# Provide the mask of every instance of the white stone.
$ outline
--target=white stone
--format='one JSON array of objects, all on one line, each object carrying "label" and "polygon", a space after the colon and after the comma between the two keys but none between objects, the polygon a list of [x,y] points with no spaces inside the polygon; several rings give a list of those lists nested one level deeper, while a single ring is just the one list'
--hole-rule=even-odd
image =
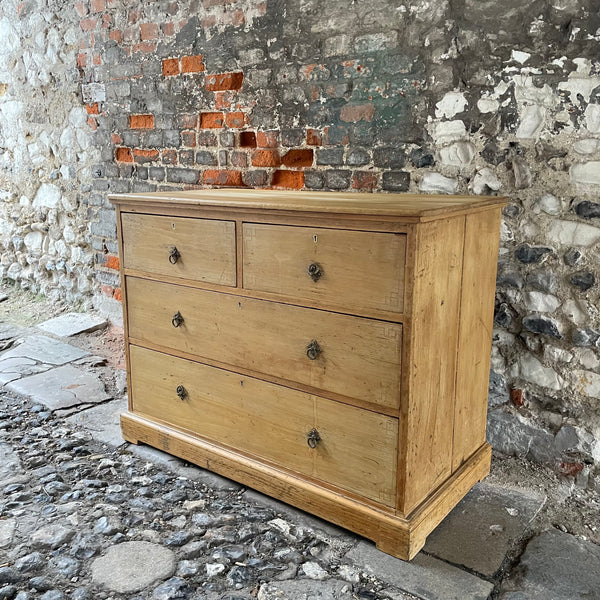
[{"label": "white stone", "polygon": [[6,273],[6,277],[10,279],[17,280],[22,270],[21,264],[17,263],[13,263],[9,268]]},{"label": "white stone", "polygon": [[510,226],[505,221],[501,221],[500,232],[500,240],[503,242],[509,242],[514,241],[514,235]]},{"label": "white stone", "polygon": [[586,323],[589,319],[589,315],[586,309],[578,300],[569,299],[564,302],[562,309],[565,315],[574,323],[578,325],[582,325]]},{"label": "white stone", "polygon": [[213,577],[221,573],[225,570],[225,565],[224,565],[220,563],[210,563],[206,564],[206,572],[208,577]]},{"label": "white stone", "polygon": [[573,358],[573,354],[566,350],[550,345],[546,345],[544,348],[544,360],[551,362],[559,362],[570,363]]},{"label": "white stone", "polygon": [[598,140],[591,138],[580,140],[574,143],[573,148],[576,152],[582,155],[586,155],[594,153],[598,148],[599,144]]},{"label": "white stone", "polygon": [[593,370],[598,368],[600,365],[600,360],[593,350],[589,348],[578,348],[574,350],[577,353],[579,362],[585,369],[589,369]]},{"label": "white stone", "polygon": [[436,104],[436,109],[435,111],[436,117],[441,118],[443,117],[451,119],[457,114],[463,112],[468,104],[463,92],[456,92],[452,91],[445,94],[441,101]]},{"label": "white stone", "polygon": [[446,177],[438,173],[425,173],[419,185],[420,191],[429,192],[438,192],[450,194],[455,193],[458,187],[458,181],[455,179]]},{"label": "white stone", "polygon": [[475,148],[473,144],[469,142],[460,141],[445,147],[440,150],[440,160],[442,164],[461,167],[470,164],[475,154]]},{"label": "white stone", "polygon": [[27,248],[31,253],[35,254],[39,254],[42,249],[43,235],[40,231],[33,231],[24,236],[24,243]]},{"label": "white stone", "polygon": [[531,354],[524,354],[521,358],[518,364],[518,373],[520,377],[536,385],[558,391],[564,387],[564,380],[555,370],[549,367],[544,367],[540,361]]},{"label": "white stone", "polygon": [[570,176],[572,181],[576,183],[588,185],[600,185],[600,161],[592,161],[585,163],[580,163],[572,165],[570,169]]},{"label": "white stone", "polygon": [[523,108],[520,117],[520,123],[516,133],[516,138],[529,139],[534,139],[538,137],[543,128],[546,111],[544,107],[536,105],[530,105]]},{"label": "white stone", "polygon": [[591,61],[583,58],[576,58],[572,60],[577,66],[576,71],[569,74],[568,80],[558,84],[558,89],[568,91],[571,95],[571,101],[575,103],[578,99],[578,95],[582,96],[585,102],[589,102],[592,91],[600,85],[600,76],[591,76]]},{"label": "white stone", "polygon": [[76,237],[74,228],[70,225],[66,225],[63,229],[63,239],[64,239],[66,243],[71,244],[74,242]]},{"label": "white stone", "polygon": [[548,238],[551,243],[557,243],[566,245],[585,246],[590,246],[600,240],[600,228],[592,226],[587,224],[564,220],[556,220],[551,223],[548,233]]},{"label": "white stone", "polygon": [[589,397],[600,398],[600,375],[594,372],[585,370],[575,370],[573,373],[574,386],[576,391]]},{"label": "white stone", "polygon": [[533,210],[534,212],[538,213],[541,211],[551,215],[556,215],[560,213],[562,208],[560,200],[553,195],[548,193],[541,197],[537,204],[534,205]]},{"label": "white stone", "polygon": [[37,208],[41,207],[56,208],[60,200],[61,194],[59,188],[53,184],[47,183],[42,183],[38,189],[33,201],[33,206]]},{"label": "white stone", "polygon": [[319,564],[315,562],[310,561],[302,564],[301,569],[306,577],[316,580],[322,580],[327,579],[328,575],[327,571],[322,568]]},{"label": "white stone", "polygon": [[531,56],[531,54],[530,53],[517,50],[512,50],[511,55],[511,59],[521,64],[523,64],[528,61]]},{"label": "white stone", "polygon": [[432,136],[436,143],[443,144],[464,139],[466,136],[466,128],[464,122],[461,120],[454,120],[450,121],[447,121],[435,123],[433,127]]},{"label": "white stone", "polygon": [[554,312],[561,304],[560,299],[551,294],[547,294],[537,291],[524,292],[523,296],[525,303],[529,311],[540,312]]},{"label": "white stone", "polygon": [[82,98],[84,102],[89,104],[97,102],[104,102],[106,99],[105,87],[104,84],[96,83],[91,83],[82,85]]},{"label": "white stone", "polygon": [[586,109],[584,113],[585,118],[586,122],[586,127],[589,132],[595,134],[600,132],[600,104],[589,104]]},{"label": "white stone", "polygon": [[479,99],[477,103],[477,107],[480,112],[485,114],[488,113],[494,113],[498,111],[499,105],[498,101],[494,98],[488,97],[486,96]]},{"label": "white stone", "polygon": [[485,167],[477,172],[470,185],[470,189],[477,195],[485,194],[489,193],[489,190],[497,191],[503,186],[500,180],[492,169],[488,167]]}]

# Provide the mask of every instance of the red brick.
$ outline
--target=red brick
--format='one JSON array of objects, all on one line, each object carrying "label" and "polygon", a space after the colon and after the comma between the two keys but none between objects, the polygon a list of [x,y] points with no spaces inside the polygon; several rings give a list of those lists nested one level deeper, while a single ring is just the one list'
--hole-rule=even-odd
[{"label": "red brick", "polygon": [[252,165],[258,167],[275,167],[280,166],[281,162],[279,152],[276,150],[255,150],[252,155]]},{"label": "red brick", "polygon": [[79,53],[77,56],[77,66],[83,68],[87,66],[87,55],[84,53]]},{"label": "red brick", "polygon": [[291,149],[282,158],[282,164],[286,166],[299,168],[312,166],[313,162],[313,149]]},{"label": "red brick", "polygon": [[272,182],[272,187],[291,189],[300,189],[304,187],[304,172],[298,171],[278,170],[274,172]]},{"label": "red brick", "polygon": [[246,20],[245,15],[243,11],[238,9],[231,13],[230,22],[234,27],[239,27],[245,24]]},{"label": "red brick", "polygon": [[209,16],[205,17],[201,20],[201,25],[203,29],[206,29],[212,27],[216,25],[216,18],[213,14]]},{"label": "red brick", "polygon": [[154,149],[143,149],[135,148],[133,151],[133,155],[136,162],[141,163],[152,162],[158,160],[159,156],[159,151]]},{"label": "red brick", "polygon": [[583,463],[579,462],[562,462],[560,465],[560,473],[564,476],[570,476],[575,477],[582,471],[584,467]]},{"label": "red brick", "polygon": [[111,133],[111,139],[112,143],[116,145],[124,143],[123,142],[122,137],[118,134],[113,133],[112,135]]},{"label": "red brick", "polygon": [[128,12],[128,22],[131,24],[135,24],[140,20],[142,16],[142,12],[141,9],[139,9],[133,10],[133,9]]},{"label": "red brick", "polygon": [[174,1],[169,3],[166,10],[167,14],[172,15],[170,16],[176,15],[179,10],[179,5],[177,1]]},{"label": "red brick", "polygon": [[178,163],[177,151],[169,149],[167,150],[163,150],[162,155],[162,163],[170,165],[174,165]]},{"label": "red brick", "polygon": [[133,52],[142,52],[146,54],[153,53],[156,49],[157,45],[156,42],[150,42],[146,41],[141,43],[140,43],[133,46]]},{"label": "red brick", "polygon": [[247,118],[246,114],[242,112],[232,112],[234,113],[229,113],[225,115],[225,124],[230,128],[240,128],[245,126]]},{"label": "red brick", "polygon": [[213,169],[205,170],[203,180],[206,185],[230,186],[243,186],[242,173],[241,171]]},{"label": "red brick", "polygon": [[341,109],[340,120],[347,122],[358,122],[362,120],[369,122],[372,121],[374,114],[374,105],[369,103],[370,104],[354,105],[346,105]]},{"label": "red brick", "polygon": [[180,72],[179,59],[175,58],[171,58],[162,60],[162,70],[163,76],[171,76],[178,75]]},{"label": "red brick", "polygon": [[122,32],[118,30],[114,30],[110,32],[109,37],[110,39],[115,41],[120,44],[122,41]]},{"label": "red brick", "polygon": [[247,153],[242,151],[235,151],[231,153],[231,164],[235,167],[243,168],[247,167]]},{"label": "red brick", "polygon": [[140,25],[141,40],[154,40],[158,38],[159,30],[158,24],[154,23],[145,23]]},{"label": "red brick", "polygon": [[229,91],[222,92],[215,92],[215,108],[220,109],[227,109],[231,108],[232,102],[233,101],[232,97],[232,93]]},{"label": "red brick", "polygon": [[105,0],[91,0],[91,11],[95,13],[104,11],[106,7],[105,4]]},{"label": "red brick", "polygon": [[193,131],[182,131],[181,134],[182,144],[187,147],[196,147],[196,133]]},{"label": "red brick", "polygon": [[224,116],[222,112],[210,112],[206,113],[200,113],[200,128],[222,128],[224,121]]},{"label": "red brick", "polygon": [[104,265],[105,267],[116,270],[119,270],[119,264],[120,266],[119,258],[118,256],[112,255],[107,255],[105,256]]},{"label": "red brick", "polygon": [[113,24],[113,20],[112,15],[108,14],[109,13],[105,13],[103,14],[102,15],[102,27],[103,29],[107,29],[111,28]]},{"label": "red brick", "polygon": [[195,113],[178,113],[176,119],[176,126],[181,129],[195,129],[198,124],[198,115]]},{"label": "red brick", "polygon": [[203,57],[202,55],[197,55],[193,56],[183,56],[181,59],[181,69],[182,73],[196,73],[205,71],[205,66],[203,62],[202,63]]},{"label": "red brick", "polygon": [[378,185],[378,178],[376,174],[366,171],[357,171],[353,173],[352,184],[352,188],[363,191],[373,191]]},{"label": "red brick", "polygon": [[510,399],[512,403],[516,406],[523,406],[525,402],[524,399],[523,389],[511,389],[510,392]]},{"label": "red brick", "polygon": [[88,18],[90,19],[84,19],[80,21],[80,27],[81,27],[83,31],[91,31],[95,29],[98,23],[97,19]]},{"label": "red brick", "polygon": [[251,131],[244,131],[240,133],[239,143],[240,147],[251,148],[256,148],[257,146],[256,136],[255,132]]},{"label": "red brick", "polygon": [[278,131],[259,131],[256,133],[257,147],[264,148],[276,148],[278,145]]},{"label": "red brick", "polygon": [[86,110],[88,114],[99,114],[99,108],[98,103],[94,103],[92,104],[86,104]]},{"label": "red brick", "polygon": [[103,295],[113,298],[114,294],[115,291],[113,287],[105,285],[100,285],[100,289]]},{"label": "red brick", "polygon": [[115,153],[115,157],[118,162],[125,162],[132,163],[134,162],[131,150],[130,148],[122,147],[117,147]]},{"label": "red brick", "polygon": [[95,131],[98,127],[98,124],[95,117],[90,116],[87,120],[88,125]]},{"label": "red brick", "polygon": [[306,136],[306,141],[307,145],[321,146],[323,142],[322,137],[322,132],[318,130],[314,129],[307,129]]},{"label": "red brick", "polygon": [[93,63],[96,67],[97,66],[102,64],[102,59],[100,54],[94,54],[93,57]]},{"label": "red brick", "polygon": [[207,90],[212,91],[239,90],[242,86],[244,76],[242,72],[233,72],[229,73],[226,73],[207,75],[205,85]]},{"label": "red brick", "polygon": [[121,288],[115,288],[113,294],[114,299],[121,302],[122,300],[122,292]]},{"label": "red brick", "polygon": [[154,129],[154,116],[150,114],[139,114],[137,115],[130,115],[129,120],[130,128],[135,129]]},{"label": "red brick", "polygon": [[175,27],[174,23],[170,22],[169,23],[165,23],[161,25],[161,28],[163,32],[166,36],[169,36],[174,35],[175,31]]},{"label": "red brick", "polygon": [[77,12],[80,17],[86,16],[88,13],[88,9],[86,3],[82,2],[78,2],[74,6]]}]

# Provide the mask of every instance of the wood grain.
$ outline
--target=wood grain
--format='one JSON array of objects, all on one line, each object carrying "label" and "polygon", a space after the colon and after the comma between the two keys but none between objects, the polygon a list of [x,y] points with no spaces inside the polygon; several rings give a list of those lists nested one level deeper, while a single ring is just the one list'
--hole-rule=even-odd
[{"label": "wood grain", "polygon": [[461,298],[460,324],[457,357],[456,394],[453,441],[452,466],[453,472],[485,442],[490,360],[492,339],[494,303],[500,222],[501,215],[499,209],[466,216],[464,262]]},{"label": "wood grain", "polygon": [[[342,304],[351,312],[363,309],[383,310],[393,312],[402,312],[404,296],[404,275],[406,236],[399,234],[364,232],[329,229],[317,227],[297,227],[250,223],[243,223],[243,288],[273,293],[299,301],[306,300],[319,301],[324,307],[331,303]],[[308,269],[310,264],[318,264],[322,274],[316,282],[309,276]]]},{"label": "wood grain", "polygon": [[[200,290],[129,277],[126,281],[129,298],[129,334],[139,340],[159,340],[164,346],[237,367],[242,367],[309,385],[315,388],[357,398],[388,407],[398,408],[399,402],[402,325],[303,308],[204,290]],[[307,347],[315,339],[323,352],[314,360],[307,358]],[[180,327],[174,328],[170,320],[177,311],[183,316],[184,322]]]},{"label": "wood grain", "polygon": [[[227,221],[123,213],[121,217],[123,236],[123,267],[160,274],[230,286],[236,286],[236,253],[235,222]],[[173,248],[177,248],[181,256],[174,265],[169,260],[169,254]]]},{"label": "wood grain", "polygon": [[[205,438],[270,461],[293,471],[319,479],[389,506],[395,505],[397,420],[269,383],[131,345],[131,363],[133,410],[141,415],[164,422]],[[307,435],[316,427],[321,438],[314,449],[307,444]],[[175,390],[181,385],[186,389],[185,397],[180,400]]]}]

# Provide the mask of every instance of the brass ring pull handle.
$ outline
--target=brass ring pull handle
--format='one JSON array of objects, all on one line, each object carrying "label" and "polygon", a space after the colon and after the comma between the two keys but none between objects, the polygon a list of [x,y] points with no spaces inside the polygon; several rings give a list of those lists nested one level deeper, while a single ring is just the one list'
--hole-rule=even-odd
[{"label": "brass ring pull handle", "polygon": [[187,391],[183,385],[178,385],[176,389],[176,393],[178,397],[182,400],[184,400],[187,396],[188,395]]},{"label": "brass ring pull handle", "polygon": [[313,340],[307,345],[306,352],[307,357],[311,360],[315,360],[319,356],[322,351],[317,341]]},{"label": "brass ring pull handle", "polygon": [[173,316],[172,321],[173,328],[174,327],[178,327],[184,322],[184,318],[179,311]]},{"label": "brass ring pull handle", "polygon": [[307,435],[307,443],[310,448],[315,449],[318,444],[321,440],[321,437],[319,433],[316,429],[312,429]]},{"label": "brass ring pull handle", "polygon": [[181,256],[180,252],[178,250],[175,246],[173,246],[169,254],[169,262],[172,264],[176,264]]},{"label": "brass ring pull handle", "polygon": [[307,271],[309,275],[314,282],[318,281],[322,276],[323,275],[323,271],[321,267],[318,263],[311,263],[309,266]]}]

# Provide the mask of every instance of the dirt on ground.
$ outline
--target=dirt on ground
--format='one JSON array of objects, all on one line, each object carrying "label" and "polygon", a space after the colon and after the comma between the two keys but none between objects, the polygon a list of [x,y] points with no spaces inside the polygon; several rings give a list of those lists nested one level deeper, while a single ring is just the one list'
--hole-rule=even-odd
[{"label": "dirt on ground", "polygon": [[[532,524],[531,535],[547,528],[554,527],[600,545],[600,492],[576,486],[574,477],[562,475],[550,466],[541,465],[527,460],[494,452],[491,472],[486,480],[500,486],[523,488],[545,495],[547,499],[545,506]],[[10,286],[0,286],[0,297],[7,296],[0,304],[0,321],[10,322],[23,326],[32,327],[65,312],[73,311],[73,308]],[[125,369],[123,330],[115,325],[109,325],[104,329],[71,337],[67,342],[106,359],[106,364],[116,371]]]}]

